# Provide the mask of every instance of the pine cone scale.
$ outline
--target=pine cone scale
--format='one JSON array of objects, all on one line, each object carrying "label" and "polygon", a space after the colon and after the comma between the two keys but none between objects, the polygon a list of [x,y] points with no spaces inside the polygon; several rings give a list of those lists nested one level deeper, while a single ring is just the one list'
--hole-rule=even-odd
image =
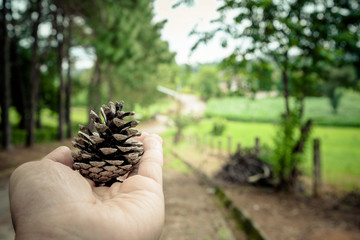
[{"label": "pine cone scale", "polygon": [[105,160],[105,162],[109,163],[111,165],[121,165],[125,162],[124,161],[120,160]]},{"label": "pine cone scale", "polygon": [[103,167],[106,163],[105,162],[91,161],[89,162],[91,166],[98,167]]}]

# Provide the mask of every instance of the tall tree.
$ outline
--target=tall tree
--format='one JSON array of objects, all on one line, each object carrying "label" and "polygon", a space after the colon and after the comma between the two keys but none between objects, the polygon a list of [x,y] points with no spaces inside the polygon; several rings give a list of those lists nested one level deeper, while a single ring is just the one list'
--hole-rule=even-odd
[{"label": "tall tree", "polygon": [[38,100],[39,85],[40,81],[39,74],[39,57],[38,48],[39,50],[38,41],[38,31],[41,20],[42,13],[41,0],[36,0],[34,4],[33,10],[31,16],[32,20],[32,24],[31,35],[33,42],[32,41],[31,56],[30,81],[30,98],[28,103],[29,105],[28,112],[26,118],[26,123],[27,132],[26,145],[31,147],[34,143],[35,139],[35,113]]},{"label": "tall tree", "polygon": [[10,14],[9,8],[11,4],[11,0],[3,0],[2,2],[0,14],[0,69],[1,77],[0,75],[1,87],[1,124],[3,135],[2,143],[3,147],[7,150],[11,150],[11,125],[9,116],[10,100],[10,91],[11,93],[10,84],[10,43],[8,31],[8,21]]},{"label": "tall tree", "polygon": [[58,139],[62,141],[65,137],[64,127],[65,125],[65,106],[64,108],[65,87],[63,71],[62,65],[63,67],[64,51],[64,15],[62,9],[58,8],[57,7],[55,18],[56,39],[57,43],[57,66],[59,82],[58,97],[58,117],[59,115],[58,124]]},{"label": "tall tree", "polygon": [[68,22],[66,38],[66,49],[67,69],[67,73],[66,77],[67,79],[65,89],[66,94],[65,95],[65,120],[67,127],[67,136],[69,139],[72,135],[71,113],[71,103],[72,83],[71,68],[72,64],[70,51],[71,49],[71,37],[72,17],[70,16],[67,17]]},{"label": "tall tree", "polygon": [[[134,102],[145,104],[150,102],[149,98],[155,97],[156,81],[152,76],[158,69],[158,64],[162,62],[170,62],[173,58],[173,54],[169,53],[168,45],[160,39],[160,31],[165,23],[153,23],[152,1],[143,0],[135,1],[126,0],[121,2],[117,1],[99,1],[95,0],[90,7],[86,1],[81,3],[81,13],[86,22],[87,31],[83,35],[81,44],[92,46],[96,55],[96,61],[93,80],[99,83],[92,91],[91,87],[95,84],[90,84],[90,90],[89,98],[94,98],[100,95],[91,93],[95,90],[98,91],[107,88],[109,92],[108,94],[101,94],[105,99],[102,101],[108,101],[110,96],[118,95],[127,100],[127,106],[131,106]],[[92,106],[97,108],[101,102],[99,102]],[[143,94],[133,94],[134,91],[140,92]]]}]

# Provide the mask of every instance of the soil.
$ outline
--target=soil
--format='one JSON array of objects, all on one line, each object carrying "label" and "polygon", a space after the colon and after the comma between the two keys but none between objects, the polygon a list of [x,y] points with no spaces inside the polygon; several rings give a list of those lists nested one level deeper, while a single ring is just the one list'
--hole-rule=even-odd
[{"label": "soil", "polygon": [[303,196],[295,196],[283,193],[276,193],[271,189],[264,189],[245,186],[240,187],[226,184],[226,194],[231,198],[235,205],[240,207],[255,223],[266,239],[298,239],[315,240],[319,239],[336,240],[341,240],[360,239],[360,209],[354,207],[343,205],[339,206],[334,199],[318,198],[314,198]]}]

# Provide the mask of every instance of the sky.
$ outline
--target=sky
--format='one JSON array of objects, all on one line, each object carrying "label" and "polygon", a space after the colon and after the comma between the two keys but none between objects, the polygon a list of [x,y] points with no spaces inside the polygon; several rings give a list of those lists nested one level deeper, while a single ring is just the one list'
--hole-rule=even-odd
[{"label": "sky", "polygon": [[190,7],[182,5],[174,9],[171,7],[179,0],[156,0],[154,6],[155,21],[157,22],[166,19],[168,20],[161,33],[161,38],[169,43],[170,51],[177,53],[175,59],[178,64],[195,64],[219,61],[224,57],[230,54],[229,50],[224,49],[220,45],[219,39],[215,39],[206,45],[202,44],[190,55],[191,47],[198,41],[196,36],[188,36],[192,29],[197,25],[197,29],[204,31],[213,29],[215,27],[209,23],[210,21],[216,19],[220,15],[215,11],[219,6],[219,2],[215,0],[195,0],[194,5]]},{"label": "sky", "polygon": [[[167,22],[161,32],[161,38],[169,43],[170,51],[175,52],[176,54],[175,60],[177,64],[186,64],[195,65],[205,63],[217,62],[230,54],[229,49],[225,49],[220,46],[220,39],[215,39],[206,45],[202,44],[190,55],[192,46],[197,42],[197,36],[188,36],[189,34],[196,25],[198,30],[204,31],[213,29],[214,25],[210,25],[210,21],[215,19],[219,16],[216,10],[220,4],[215,0],[195,0],[193,6],[189,7],[190,6],[181,5],[173,10],[172,6],[179,0],[156,0],[154,4],[154,21],[159,22],[166,19]],[[91,55],[85,53],[83,49],[79,48],[74,48],[72,52],[78,57],[75,68],[88,68],[93,66],[93,60]]]}]

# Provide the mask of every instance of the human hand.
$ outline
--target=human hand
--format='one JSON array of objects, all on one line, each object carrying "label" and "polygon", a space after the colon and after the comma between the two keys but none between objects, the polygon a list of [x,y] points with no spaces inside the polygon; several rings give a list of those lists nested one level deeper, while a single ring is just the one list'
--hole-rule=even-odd
[{"label": "human hand", "polygon": [[158,239],[161,233],[164,222],[164,200],[162,188],[162,167],[163,163],[162,142],[160,136],[144,133],[137,139],[144,143],[144,154],[135,172],[122,183],[115,183],[110,187],[96,187],[92,181],[85,178],[71,168],[73,162],[69,148],[65,147],[59,147],[41,160],[23,164],[14,171],[10,179],[10,202],[12,219],[17,239]]}]

